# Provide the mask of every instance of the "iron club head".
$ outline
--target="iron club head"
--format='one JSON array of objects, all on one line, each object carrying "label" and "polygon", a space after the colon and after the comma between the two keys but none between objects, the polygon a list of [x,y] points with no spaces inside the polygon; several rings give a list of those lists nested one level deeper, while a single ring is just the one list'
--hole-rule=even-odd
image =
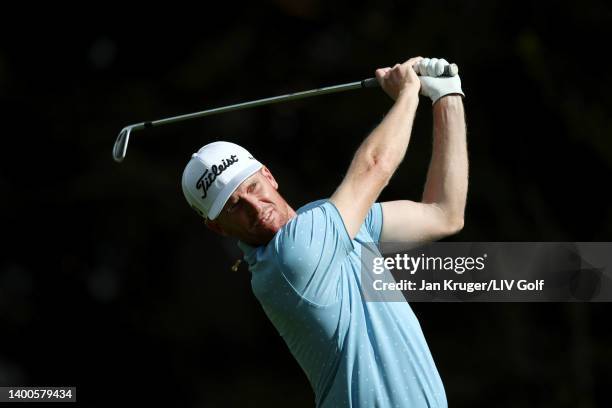
[{"label": "iron club head", "polygon": [[130,125],[125,127],[121,130],[113,148],[113,157],[115,161],[119,163],[123,161],[126,155],[130,135],[133,130],[138,130],[143,129],[148,126],[151,127],[151,124],[146,122]]},{"label": "iron club head", "polygon": [[132,129],[132,125],[125,127],[121,130],[113,148],[113,157],[116,162],[122,162],[125,157],[129,140],[129,137]]}]

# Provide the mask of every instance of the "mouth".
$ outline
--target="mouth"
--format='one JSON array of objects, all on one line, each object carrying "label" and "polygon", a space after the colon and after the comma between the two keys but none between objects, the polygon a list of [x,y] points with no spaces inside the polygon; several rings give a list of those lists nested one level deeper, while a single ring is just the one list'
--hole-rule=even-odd
[{"label": "mouth", "polygon": [[273,210],[271,209],[263,213],[256,221],[254,225],[254,227],[259,227],[269,222],[272,218],[273,214]]}]

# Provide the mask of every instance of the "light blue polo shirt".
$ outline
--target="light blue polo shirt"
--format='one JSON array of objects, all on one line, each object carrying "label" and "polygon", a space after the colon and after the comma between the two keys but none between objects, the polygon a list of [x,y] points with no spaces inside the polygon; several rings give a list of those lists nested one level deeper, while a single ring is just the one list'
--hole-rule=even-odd
[{"label": "light blue polo shirt", "polygon": [[367,302],[363,299],[361,284],[361,250],[379,251],[370,244],[379,241],[383,221],[381,204],[377,203],[372,206],[357,236],[351,241],[337,208],[328,200],[319,200],[301,207],[294,218],[279,230],[267,245],[254,248],[239,241],[252,275],[252,289],[267,315],[306,374],[314,391],[317,407],[447,407],[444,388],[418,321],[407,302]]}]

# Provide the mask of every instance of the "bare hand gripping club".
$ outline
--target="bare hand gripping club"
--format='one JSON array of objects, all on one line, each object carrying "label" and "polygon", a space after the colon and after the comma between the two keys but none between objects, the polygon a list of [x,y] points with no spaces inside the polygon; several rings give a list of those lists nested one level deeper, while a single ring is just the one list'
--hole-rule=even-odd
[{"label": "bare hand gripping club", "polygon": [[[262,99],[231,105],[216,108],[188,114],[157,120],[128,125],[121,130],[113,148],[113,157],[116,162],[122,162],[126,155],[130,135],[132,131],[164,125],[216,114],[269,104],[300,99],[308,97],[345,91],[362,88],[371,88],[378,87],[379,84],[376,78],[369,78],[361,81],[326,87]],[[450,77],[458,75],[458,68],[456,64],[450,64],[445,67],[442,76]]]}]

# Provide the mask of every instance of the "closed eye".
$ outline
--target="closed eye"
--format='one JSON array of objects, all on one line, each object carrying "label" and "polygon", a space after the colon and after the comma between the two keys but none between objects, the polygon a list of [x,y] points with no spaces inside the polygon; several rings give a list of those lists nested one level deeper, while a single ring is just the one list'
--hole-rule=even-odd
[{"label": "closed eye", "polygon": [[[242,203],[242,201],[239,197],[235,202],[230,202],[228,203],[227,212],[232,212],[238,208]],[[258,182],[253,182],[247,187],[247,191],[248,193],[252,193],[257,187]]]},{"label": "closed eye", "polygon": [[239,199],[232,203],[230,202],[228,207],[227,210],[228,212],[232,212],[236,209],[237,209],[241,202],[241,200]]}]

